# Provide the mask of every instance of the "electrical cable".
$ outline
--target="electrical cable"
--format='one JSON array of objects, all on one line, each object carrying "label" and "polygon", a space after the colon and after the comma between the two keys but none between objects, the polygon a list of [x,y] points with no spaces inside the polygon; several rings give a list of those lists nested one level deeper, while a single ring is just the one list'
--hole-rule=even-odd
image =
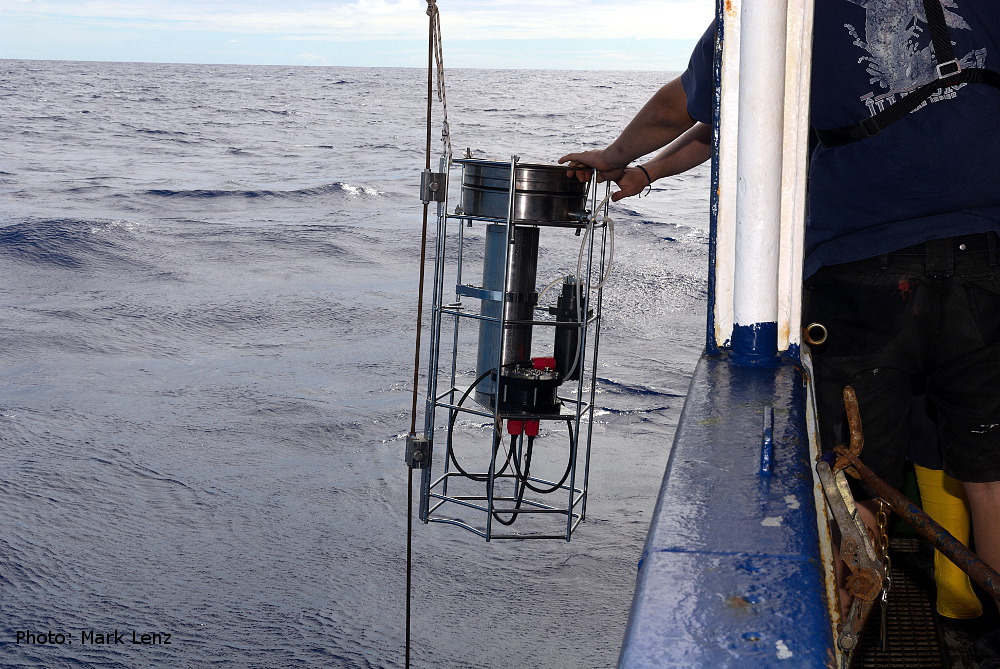
[{"label": "electrical cable", "polygon": [[566,469],[559,482],[554,485],[550,488],[539,488],[530,484],[529,480],[528,471],[530,466],[531,450],[533,443],[533,437],[529,437],[529,444],[526,456],[525,472],[522,474],[518,467],[516,458],[514,461],[514,466],[517,476],[522,479],[525,486],[529,489],[539,494],[550,494],[562,488],[572,469],[575,438],[572,429],[572,422],[567,418],[567,426],[569,430],[570,440],[570,445],[569,458]]},{"label": "electrical cable", "polygon": [[[521,483],[520,490],[516,495],[517,498],[515,508],[520,508],[526,488],[540,494],[549,494],[562,488],[572,469],[573,448],[575,441],[571,421],[566,419],[570,440],[570,451],[566,469],[558,483],[550,488],[536,487],[530,483],[530,465],[535,437],[529,436],[525,459],[525,466],[523,474],[518,463],[518,458],[514,456],[515,442],[515,435],[512,435],[511,444],[507,451],[504,463],[500,470],[494,473],[492,477],[494,481],[504,475],[508,468],[513,465],[516,480]],[[453,432],[456,419],[459,412],[457,408],[450,411],[446,448],[451,462],[458,472],[464,477],[479,482],[487,482],[489,475],[478,475],[467,472],[460,464],[455,455],[453,445]],[[466,390],[457,402],[457,407],[462,407],[471,393],[493,370],[491,369],[479,376]],[[511,525],[517,516],[516,512],[508,522],[504,520],[494,513],[494,518],[505,525]],[[495,424],[494,426],[494,449],[498,450],[502,439],[497,438]]]},{"label": "electrical cable", "polygon": [[[458,409],[450,409],[449,423],[447,434],[446,449],[449,454],[449,459],[462,476],[478,482],[486,482],[488,479],[488,475],[481,476],[469,473],[463,469],[456,459],[452,446],[453,440],[453,430],[458,413]],[[471,393],[487,376],[496,370],[490,369],[475,380],[464,393],[457,404],[457,408],[462,407],[465,401]],[[504,474],[510,465],[511,459],[511,453],[509,450],[504,464],[499,472],[494,473],[493,478],[494,480]],[[497,427],[494,423],[494,432],[496,435]]]},{"label": "electrical cable", "polygon": [[[515,480],[515,509],[520,509],[523,501],[524,493],[527,482],[526,478],[522,479],[518,476]],[[492,513],[493,518],[505,526],[510,526],[515,522],[519,514],[517,512],[513,512],[509,520],[504,520],[495,510]],[[530,467],[531,450],[534,438],[529,435],[525,469],[525,477]],[[513,453],[515,447],[516,435],[511,435],[511,444],[509,449],[509,453]],[[518,458],[514,458],[515,470],[519,471],[516,463]],[[522,483],[518,492],[516,482]]]},{"label": "electrical cable", "polygon": [[[605,207],[611,195],[610,190],[605,197],[595,210],[594,215],[588,218],[588,223],[581,244],[578,256],[577,271],[577,276],[580,277],[582,272],[583,257],[587,245],[588,237],[592,235],[594,227],[597,222],[596,213]],[[598,288],[602,287],[610,275],[610,271],[613,263],[613,227],[614,221],[607,216],[601,218],[601,223],[610,224],[610,231],[612,232],[611,247],[611,254],[608,265],[604,275],[598,284]]]},{"label": "electrical cable", "polygon": [[[609,240],[609,257],[608,266],[601,280],[595,288],[602,288],[611,274],[614,256],[614,220],[607,216],[603,216],[601,221],[609,226],[610,239]],[[577,273],[578,278],[582,269],[582,261],[587,240],[593,225],[597,221],[593,216],[588,221],[588,225],[581,243],[580,251],[578,256]],[[538,293],[537,302],[540,303],[546,292],[559,282],[564,280],[565,275],[561,275],[549,283]],[[610,197],[610,191],[598,206],[597,211],[604,207]]]},{"label": "electrical cable", "polygon": [[536,301],[537,303],[541,303],[542,299],[547,291],[560,282],[565,280],[566,276],[564,275],[560,275],[555,279],[545,286],[538,294]]},{"label": "electrical cable", "polygon": [[[516,494],[515,509],[520,509],[523,502],[524,493],[526,488],[540,494],[550,494],[562,488],[572,469],[575,440],[572,430],[572,423],[567,418],[567,425],[570,436],[570,445],[569,458],[566,469],[559,482],[547,489],[535,487],[530,482],[530,469],[533,450],[534,437],[529,435],[527,448],[525,454],[525,465],[523,474],[518,465],[518,458],[513,459],[514,468],[516,473],[516,481],[520,483],[520,490],[515,486]],[[509,520],[503,520],[495,510],[492,514],[495,519],[502,524],[508,526],[512,525],[519,515],[516,511],[512,514]],[[516,437],[512,434],[510,453],[514,451],[514,442]]]},{"label": "electrical cable", "polygon": [[[577,266],[577,291],[576,300],[577,318],[576,322],[581,325],[578,338],[577,354],[564,378],[572,377],[583,355],[583,337],[584,309],[582,271],[584,253],[587,247],[588,238],[592,236],[594,227],[597,221],[596,216],[591,216],[588,220],[588,224],[581,242]],[[603,275],[597,285],[587,288],[588,296],[591,289],[601,290],[611,275],[614,258],[614,220],[605,215],[601,220],[608,226],[609,234],[609,249],[608,264]],[[611,196],[610,189],[606,196],[596,208],[595,213],[603,209]]]}]

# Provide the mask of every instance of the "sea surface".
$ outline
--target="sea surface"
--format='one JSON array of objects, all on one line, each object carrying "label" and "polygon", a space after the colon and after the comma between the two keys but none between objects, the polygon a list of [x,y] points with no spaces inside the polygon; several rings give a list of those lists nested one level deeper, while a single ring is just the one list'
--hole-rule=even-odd
[{"label": "sea surface", "polygon": [[[426,72],[416,69],[188,65],[0,60],[0,667],[402,667],[404,662],[407,470],[401,459],[410,419],[421,217],[418,183],[424,165]],[[412,654],[413,667],[597,668],[615,665],[644,538],[690,375],[704,339],[708,169],[701,168],[611,208],[616,223],[614,271],[605,288],[588,516],[571,541],[490,542],[448,525],[414,524]],[[654,91],[677,73],[448,70],[447,101],[455,150],[483,158],[551,163],[568,151],[605,146]],[[437,165],[440,106],[435,106],[433,151]],[[462,421],[457,431],[482,431],[473,421]]]}]

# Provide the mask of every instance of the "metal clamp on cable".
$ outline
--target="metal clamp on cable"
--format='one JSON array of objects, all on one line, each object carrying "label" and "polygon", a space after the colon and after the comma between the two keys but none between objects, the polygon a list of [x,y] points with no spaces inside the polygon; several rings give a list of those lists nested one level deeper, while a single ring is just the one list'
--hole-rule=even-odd
[{"label": "metal clamp on cable", "polygon": [[447,190],[447,175],[442,172],[433,172],[426,168],[421,174],[421,182],[420,186],[421,200],[423,203],[438,202],[444,202]]},{"label": "metal clamp on cable", "polygon": [[432,443],[430,439],[423,435],[407,434],[406,448],[404,460],[409,468],[414,469],[425,469],[429,467],[431,462],[432,447]]}]

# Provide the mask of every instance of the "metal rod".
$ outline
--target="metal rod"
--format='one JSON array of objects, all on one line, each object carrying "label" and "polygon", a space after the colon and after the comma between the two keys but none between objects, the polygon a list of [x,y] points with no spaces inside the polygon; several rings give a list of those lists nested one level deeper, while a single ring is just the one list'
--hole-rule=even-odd
[{"label": "metal rod", "polygon": [[[491,535],[492,523],[494,516],[494,494],[496,463],[497,456],[502,438],[502,434],[494,422],[493,431],[493,438],[490,463],[486,483],[487,497],[486,536],[486,540],[489,541]],[[497,386],[493,389],[496,394],[499,390],[499,372],[497,378]],[[495,404],[499,403],[494,399]]]},{"label": "metal rod", "polygon": [[721,134],[721,61],[720,52],[724,31],[727,0],[716,0],[716,21],[717,29],[714,64],[712,69],[713,77],[713,102],[712,145],[709,226],[707,288],[706,354],[716,354],[720,346],[716,336],[716,316],[715,312],[718,280],[716,270],[718,240],[718,221],[720,194],[720,165],[719,154]]},{"label": "metal rod", "polygon": [[[856,471],[857,477],[869,486],[883,499],[912,527],[938,550],[986,590],[995,598],[1000,599],[1000,574],[984,562],[980,558],[907,498],[882,480],[857,457],[846,448],[838,447],[835,452],[848,460]],[[854,475],[849,467],[847,473]]]},{"label": "metal rod", "polygon": [[[447,191],[446,191],[444,208],[439,209],[439,235],[442,240],[440,247],[440,252],[436,259],[439,266],[442,283],[438,297],[441,314],[439,322],[443,320],[444,314],[451,314],[451,358],[449,382],[451,387],[450,392],[450,404],[455,405],[455,396],[459,391],[456,385],[458,366],[459,316],[444,309],[444,288],[446,248],[449,222],[447,215]],[[459,225],[457,242],[458,262],[456,283],[461,284],[462,262],[464,250],[464,233],[463,226]],[[443,467],[446,474],[450,471],[453,447],[453,442],[449,438],[446,443],[443,461]],[[450,176],[450,166],[446,164],[443,157],[441,171],[446,173]],[[448,480],[446,475],[442,488],[447,494]],[[435,354],[440,357],[440,347]],[[454,417],[449,413],[449,422]],[[428,430],[433,432],[433,425]]]},{"label": "metal rod", "polygon": [[[526,480],[535,483],[558,487],[556,489],[568,491],[572,489],[566,484],[558,485],[556,482],[533,476],[529,476]],[[466,476],[458,472],[450,472],[441,476],[432,486],[436,486],[444,481],[446,477],[467,478]],[[515,474],[505,474],[494,477],[497,479],[516,479],[521,480],[521,478]],[[483,477],[487,476],[487,472],[468,472],[473,476]],[[582,488],[573,488],[572,490],[577,493],[582,493],[586,490]],[[458,498],[473,499],[474,497],[468,496],[463,497],[455,497]]]},{"label": "metal rod", "polygon": [[[418,287],[417,323],[414,361],[413,392],[411,411],[410,433],[414,434],[416,430],[419,377],[419,368],[422,322],[423,290],[425,268],[428,214],[429,203],[423,203],[423,214],[420,267]],[[405,668],[409,669],[411,652],[412,572],[413,468],[408,467],[408,483],[406,591],[405,650]],[[432,13],[429,19],[427,94],[427,108],[425,170],[430,168],[432,109],[434,38],[434,25],[435,17]]]},{"label": "metal rod", "polygon": [[437,518],[430,518],[428,522],[454,525],[467,530],[483,538],[487,538],[486,534],[482,531],[464,522],[455,519]]},{"label": "metal rod", "polygon": [[[433,438],[435,418],[436,418],[435,403],[432,399],[437,393],[441,339],[442,316],[440,306],[443,301],[444,280],[445,276],[444,265],[441,260],[446,255],[447,220],[444,215],[447,205],[447,188],[445,188],[445,201],[438,203],[437,218],[437,232],[435,242],[435,269],[433,273],[432,312],[430,335],[430,351],[427,378],[427,398],[424,417],[424,435]],[[432,463],[422,471],[420,493],[419,517],[425,524],[428,513],[427,499]],[[441,171],[445,172],[445,159],[441,158]],[[449,461],[445,458],[446,469]]]},{"label": "metal rod", "polygon": [[[596,392],[596,376],[601,334],[601,317],[603,306],[603,284],[606,270],[605,263],[608,241],[608,226],[602,222],[602,234],[600,268],[601,284],[597,292],[597,305],[592,317],[587,319],[583,327],[588,327],[593,323],[594,327],[590,373],[590,388],[589,401],[580,400],[577,410],[581,417],[585,412],[587,416],[587,435],[585,440],[584,469],[584,479],[580,499],[576,501],[571,501],[571,508],[576,505],[578,501],[582,501],[581,512],[581,520],[586,517],[587,493],[589,487],[590,465],[590,451],[593,435],[594,411]],[[597,175],[595,170],[592,180],[593,202],[597,201]],[[581,433],[578,426],[575,437],[578,443]],[[581,362],[585,355],[585,351],[580,350]],[[610,188],[610,182],[605,189],[606,195]],[[595,204],[594,209],[595,218],[597,213]],[[607,212],[607,203],[603,209]]]}]

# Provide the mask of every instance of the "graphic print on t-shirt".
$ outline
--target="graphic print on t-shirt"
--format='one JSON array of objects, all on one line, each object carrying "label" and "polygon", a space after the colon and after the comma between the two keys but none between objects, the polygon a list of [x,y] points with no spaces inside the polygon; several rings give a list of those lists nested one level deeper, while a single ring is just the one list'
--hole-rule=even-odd
[{"label": "graphic print on t-shirt", "polygon": [[[855,26],[848,24],[844,26],[854,39],[853,44],[866,53],[857,62],[863,64],[871,77],[868,82],[879,87],[875,90],[862,96],[861,101],[868,109],[870,116],[878,113],[914,89],[937,78],[937,61],[934,54],[922,0],[844,0],[865,8],[866,15],[865,32],[863,40]],[[958,12],[957,0],[941,0],[949,31],[972,29]],[[985,67],[986,49],[976,49],[957,59],[962,68]],[[954,98],[958,90],[967,85],[963,83],[940,90],[914,111],[918,110],[928,103]]]}]

